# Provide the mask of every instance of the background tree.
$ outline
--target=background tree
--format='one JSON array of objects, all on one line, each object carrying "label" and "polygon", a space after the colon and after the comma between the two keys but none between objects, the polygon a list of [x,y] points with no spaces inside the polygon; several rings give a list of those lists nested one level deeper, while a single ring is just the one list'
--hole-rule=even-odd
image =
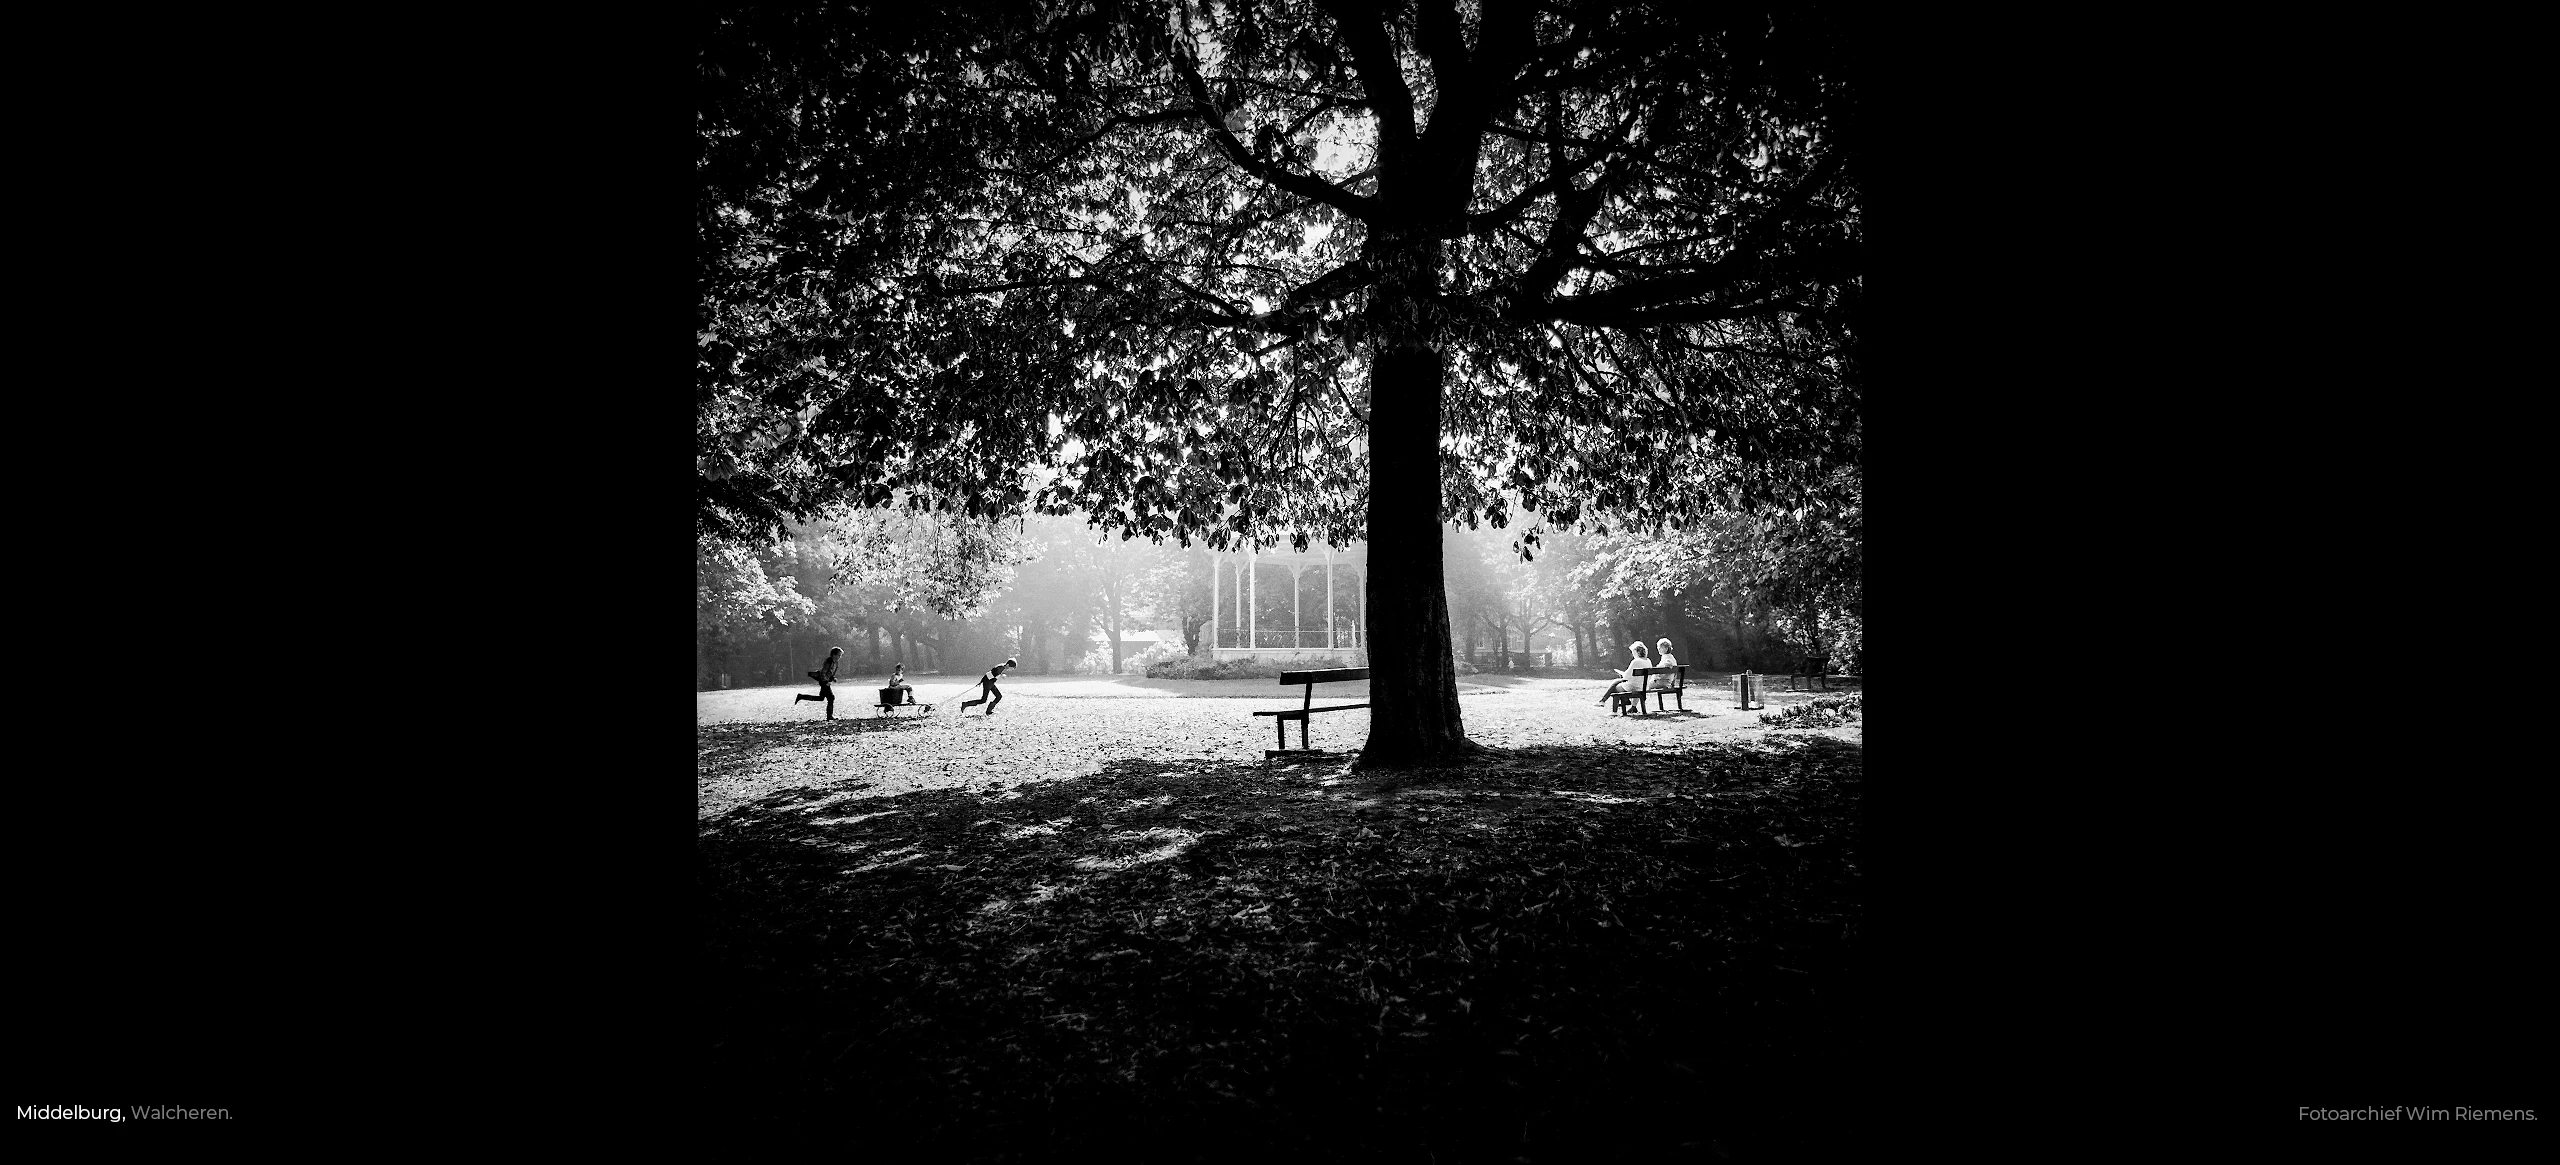
[{"label": "background tree", "polygon": [[1586,558],[1569,574],[1574,588],[1597,597],[1622,629],[1650,642],[1646,627],[1666,628],[1680,644],[1683,659],[1711,667],[1790,668],[1805,654],[1827,654],[1852,667],[1862,652],[1861,489],[1856,472],[1842,468],[1830,484],[1841,504],[1729,513],[1684,530],[1656,534],[1625,532],[1590,540]]},{"label": "background tree", "polygon": [[1178,550],[1161,554],[1146,570],[1136,585],[1137,602],[1156,625],[1175,627],[1180,631],[1186,655],[1201,655],[1208,647],[1205,631],[1213,614],[1211,560],[1205,552]]},{"label": "background tree", "polygon": [[1095,593],[1097,625],[1109,643],[1111,673],[1118,674],[1124,666],[1124,641],[1128,632],[1149,628],[1150,624],[1137,621],[1154,617],[1144,595],[1147,578],[1167,555],[1161,546],[1124,537],[1103,538],[1089,556]]},{"label": "background tree", "polygon": [[704,544],[697,547],[697,686],[713,687],[719,674],[770,676],[774,668],[773,643],[794,620],[805,616],[813,607],[783,566],[789,559],[783,543],[769,543],[760,549],[736,544]]},{"label": "background tree", "polygon": [[697,550],[697,684],[711,687],[722,672],[764,683],[791,683],[835,645],[881,672],[888,662],[904,662],[913,671],[932,670],[968,621],[1009,589],[1025,549],[1015,523],[969,518],[920,504],[870,509],[829,508],[807,522],[784,519],[781,536],[759,548],[718,539],[702,539]]},{"label": "background tree", "polygon": [[975,517],[1082,509],[1108,530],[1217,545],[1368,541],[1372,726],[1363,764],[1427,763],[1468,752],[1456,694],[1440,532],[1449,520],[1502,522],[1514,505],[1552,527],[1685,526],[1761,505],[1826,508],[1828,471],[1857,459],[1855,119],[1835,34],[1822,10],[1602,2],[1121,4],[714,5],[702,58],[697,522],[708,537],[752,536],[836,498],[876,505],[911,487]]}]

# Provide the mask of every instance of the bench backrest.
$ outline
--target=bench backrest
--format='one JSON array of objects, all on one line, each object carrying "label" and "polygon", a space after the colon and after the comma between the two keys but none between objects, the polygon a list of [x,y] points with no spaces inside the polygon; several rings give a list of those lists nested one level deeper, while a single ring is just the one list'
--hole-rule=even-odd
[{"label": "bench backrest", "polygon": [[1368,679],[1370,675],[1370,668],[1349,668],[1282,672],[1278,682],[1284,686]]},{"label": "bench backrest", "polygon": [[1656,675],[1672,675],[1676,684],[1685,684],[1685,671],[1686,665],[1676,665],[1668,668],[1652,668],[1634,669],[1631,674],[1640,677]]}]

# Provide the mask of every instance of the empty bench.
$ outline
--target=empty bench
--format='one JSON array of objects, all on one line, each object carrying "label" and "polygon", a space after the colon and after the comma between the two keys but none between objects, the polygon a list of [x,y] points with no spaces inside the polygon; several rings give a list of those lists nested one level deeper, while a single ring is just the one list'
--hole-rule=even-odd
[{"label": "empty bench", "polygon": [[[1619,691],[1611,695],[1613,715],[1632,705],[1640,716],[1660,708],[1647,709],[1647,696],[1658,706],[1661,697],[1669,696],[1681,711],[1685,711],[1684,691],[1686,664],[1671,667],[1634,669],[1630,674],[1629,685],[1640,685],[1629,691]],[[1669,677],[1664,686],[1654,687],[1650,678],[1656,676]]]},{"label": "empty bench", "polygon": [[1281,686],[1303,685],[1302,704],[1299,709],[1253,711],[1253,717],[1274,717],[1279,749],[1266,750],[1266,759],[1289,754],[1286,744],[1286,723],[1294,719],[1301,724],[1301,751],[1309,751],[1307,721],[1314,714],[1371,707],[1367,702],[1314,707],[1311,702],[1314,684],[1369,679],[1370,668],[1354,668],[1283,672],[1279,679]]}]

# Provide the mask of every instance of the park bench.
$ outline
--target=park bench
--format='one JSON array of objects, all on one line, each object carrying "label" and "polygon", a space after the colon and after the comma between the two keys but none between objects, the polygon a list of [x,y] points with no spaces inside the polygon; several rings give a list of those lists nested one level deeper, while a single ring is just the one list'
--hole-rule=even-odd
[{"label": "park bench", "polygon": [[1309,751],[1307,722],[1313,714],[1370,707],[1367,702],[1316,707],[1311,704],[1314,684],[1369,679],[1370,668],[1354,668],[1283,672],[1279,679],[1281,686],[1303,685],[1302,706],[1298,709],[1267,710],[1252,712],[1253,717],[1274,717],[1279,749],[1266,751],[1266,759],[1286,755],[1286,722],[1296,719],[1301,725],[1301,751]]},{"label": "park bench", "polygon": [[1809,678],[1813,684],[1810,690],[1828,690],[1824,686],[1824,676],[1829,660],[1826,655],[1813,655],[1802,658],[1787,678],[1787,691],[1797,690],[1796,681],[1800,678]]},{"label": "park bench", "polygon": [[[1630,683],[1644,685],[1631,691],[1623,691],[1612,694],[1612,713],[1617,712],[1632,704],[1640,715],[1649,715],[1651,711],[1658,710],[1659,697],[1670,696],[1680,710],[1685,712],[1684,690],[1686,664],[1665,668],[1638,668],[1630,673]],[[1649,677],[1658,675],[1670,676],[1669,686],[1657,688],[1652,686]],[[1655,708],[1647,709],[1647,696],[1653,697]]]}]

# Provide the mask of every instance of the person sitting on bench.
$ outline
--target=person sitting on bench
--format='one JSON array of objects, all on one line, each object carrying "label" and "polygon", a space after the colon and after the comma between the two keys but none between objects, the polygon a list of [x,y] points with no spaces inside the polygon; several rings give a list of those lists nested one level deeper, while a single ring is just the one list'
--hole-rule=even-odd
[{"label": "person sitting on bench", "polygon": [[843,649],[838,647],[831,650],[820,670],[804,673],[820,684],[819,695],[795,694],[795,707],[798,702],[823,700],[826,706],[826,718],[832,720],[834,696],[831,687]]},{"label": "person sitting on bench", "polygon": [[[1679,666],[1673,651],[1672,641],[1666,637],[1658,639],[1655,660],[1652,666],[1658,669],[1674,668]],[[1675,675],[1658,674],[1648,677],[1651,689],[1658,691],[1673,689]]]},{"label": "person sitting on bench", "polygon": [[897,693],[895,699],[884,699],[884,704],[903,705],[912,702],[911,687],[904,681],[903,670],[903,662],[894,665],[892,674],[883,689],[884,692],[893,691]]},{"label": "person sitting on bench", "polygon": [[983,694],[979,699],[962,702],[959,713],[964,714],[968,708],[981,704],[987,705],[985,715],[992,715],[1002,698],[1002,694],[997,685],[997,681],[1006,670],[1018,665],[1014,658],[1008,658],[1005,662],[984,673],[980,679]]},{"label": "person sitting on bench", "polygon": [[1619,678],[1604,693],[1598,704],[1607,704],[1612,697],[1624,692],[1633,691],[1635,682],[1632,678],[1633,671],[1652,666],[1646,655],[1646,646],[1640,641],[1628,644],[1631,656],[1628,667],[1618,670]]}]

